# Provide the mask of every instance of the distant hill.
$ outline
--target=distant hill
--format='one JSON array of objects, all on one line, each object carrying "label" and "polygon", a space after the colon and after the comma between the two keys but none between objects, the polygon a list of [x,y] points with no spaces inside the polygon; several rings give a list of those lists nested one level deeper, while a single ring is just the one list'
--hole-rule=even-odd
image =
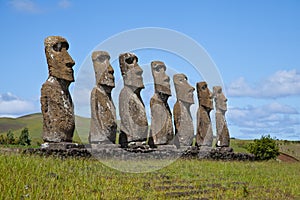
[{"label": "distant hill", "polygon": [[[17,138],[21,133],[22,129],[27,128],[29,129],[31,139],[32,139],[33,143],[38,143],[36,142],[42,143],[42,137],[41,139],[42,131],[42,114],[40,113],[36,113],[16,118],[11,118],[3,117],[5,118],[0,118],[0,134],[5,134],[10,130],[11,130]],[[76,129],[74,137],[74,141],[86,143],[87,141],[89,129],[90,119],[76,116],[76,124],[77,124],[76,128],[78,127],[78,131],[77,133],[77,129]],[[80,135],[80,137],[79,137],[78,132]]]}]

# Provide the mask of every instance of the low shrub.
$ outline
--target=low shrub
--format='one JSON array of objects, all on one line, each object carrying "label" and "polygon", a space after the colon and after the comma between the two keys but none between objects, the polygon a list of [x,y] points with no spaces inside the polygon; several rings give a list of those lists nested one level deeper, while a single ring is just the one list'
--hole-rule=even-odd
[{"label": "low shrub", "polygon": [[275,139],[271,138],[270,134],[266,136],[262,136],[261,139],[255,139],[253,143],[248,144],[247,149],[250,153],[254,154],[257,160],[264,160],[275,159],[279,154],[279,149],[278,144],[277,144]]}]

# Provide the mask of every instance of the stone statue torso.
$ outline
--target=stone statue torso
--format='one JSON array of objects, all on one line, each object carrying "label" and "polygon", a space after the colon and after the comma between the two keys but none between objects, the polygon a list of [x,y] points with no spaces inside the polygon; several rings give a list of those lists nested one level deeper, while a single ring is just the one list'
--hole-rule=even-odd
[{"label": "stone statue torso", "polygon": [[104,90],[98,87],[94,87],[91,93],[91,123],[89,139],[90,143],[114,143],[115,141],[117,128],[116,119],[116,114],[115,107],[112,101],[105,92]]},{"label": "stone statue torso", "polygon": [[194,135],[194,131],[193,122],[189,108],[190,107],[185,106],[183,102],[179,101],[177,101],[174,106],[174,110],[173,112],[174,116],[175,132],[177,138],[178,138],[180,145],[186,146],[190,146],[192,143]]},{"label": "stone statue torso", "polygon": [[228,147],[230,142],[230,139],[229,132],[225,118],[223,113],[219,111],[217,111],[216,114],[216,123],[217,137],[216,146],[221,147]]},{"label": "stone statue torso", "polygon": [[69,85],[66,81],[50,76],[46,82],[42,85],[41,94],[41,107],[44,121],[43,126],[43,140],[47,142],[72,142],[73,133],[75,128],[74,109],[71,97],[68,88]]},{"label": "stone statue torso", "polygon": [[145,141],[147,137],[148,124],[144,105],[141,100],[139,96],[130,89],[130,88],[126,86],[121,90],[119,98],[119,109],[121,121],[121,132],[126,133],[128,142],[137,141]]},{"label": "stone statue torso", "polygon": [[209,117],[209,112],[202,106],[200,105],[197,112],[197,132],[196,141],[198,146],[207,146],[211,147],[212,146],[213,138],[213,134],[210,116]]},{"label": "stone statue torso", "polygon": [[153,136],[154,143],[159,145],[162,144],[168,144],[172,140],[174,135],[173,131],[172,122],[172,115],[168,104],[162,101],[158,96],[158,94],[154,94],[150,101],[151,113],[151,127],[150,131],[152,138]]}]

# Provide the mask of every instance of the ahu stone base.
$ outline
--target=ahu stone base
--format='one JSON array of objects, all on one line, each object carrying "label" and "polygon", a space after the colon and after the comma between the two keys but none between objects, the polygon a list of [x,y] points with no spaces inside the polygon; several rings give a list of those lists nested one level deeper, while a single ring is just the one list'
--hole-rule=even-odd
[{"label": "ahu stone base", "polygon": [[78,157],[87,158],[91,157],[91,154],[85,146],[86,145],[81,144],[66,142],[63,142],[59,143],[43,143],[40,148],[29,148],[24,150],[23,153],[26,154],[31,154],[43,156],[53,156],[62,158],[73,157]]},{"label": "ahu stone base", "polygon": [[92,144],[90,145],[86,145],[84,149],[83,146],[79,146],[80,148],[72,146],[72,148],[64,148],[69,146],[68,145],[62,146],[58,146],[61,148],[52,148],[55,146],[51,146],[51,148],[26,149],[23,153],[30,154],[34,154],[44,156],[53,156],[65,158],[66,157],[80,157],[87,158],[92,157],[98,159],[111,160],[109,159],[122,160],[140,160],[157,159],[162,160],[164,159],[171,160],[179,158],[188,159],[199,159],[233,161],[255,161],[255,156],[251,154],[241,153],[234,153],[230,147],[223,148],[200,147],[190,146],[182,147],[178,149],[172,145],[166,145],[165,149],[162,145],[157,148],[151,148],[148,146],[139,146],[124,148],[120,148],[120,146],[115,144]]}]

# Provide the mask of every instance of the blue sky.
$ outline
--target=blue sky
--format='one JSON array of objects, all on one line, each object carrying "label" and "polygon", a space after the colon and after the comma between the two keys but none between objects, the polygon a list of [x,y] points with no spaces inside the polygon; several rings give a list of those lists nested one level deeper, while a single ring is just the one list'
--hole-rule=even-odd
[{"label": "blue sky", "polygon": [[[228,111],[226,115],[231,135],[238,138],[258,138],[263,134],[269,134],[280,139],[287,139],[300,140],[300,41],[300,1],[233,1],[155,1],[87,1],[56,0],[50,1],[18,0],[7,1],[1,0],[0,5],[1,36],[0,40],[1,62],[0,85],[0,116],[19,116],[40,111],[39,99],[41,86],[48,76],[48,72],[43,47],[43,39],[50,35],[60,35],[66,38],[70,44],[69,52],[75,61],[75,74],[79,76],[80,69],[85,60],[96,46],[110,37],[124,31],[144,27],[159,27],[176,31],[193,39],[205,49],[217,67],[224,83],[226,95],[228,99]],[[163,59],[159,55],[136,51],[141,63],[146,63],[150,60]],[[199,79],[192,74],[188,76],[192,84]],[[114,62],[115,75],[119,77],[118,64]],[[166,58],[168,65],[173,66],[175,62],[169,62]]]}]

